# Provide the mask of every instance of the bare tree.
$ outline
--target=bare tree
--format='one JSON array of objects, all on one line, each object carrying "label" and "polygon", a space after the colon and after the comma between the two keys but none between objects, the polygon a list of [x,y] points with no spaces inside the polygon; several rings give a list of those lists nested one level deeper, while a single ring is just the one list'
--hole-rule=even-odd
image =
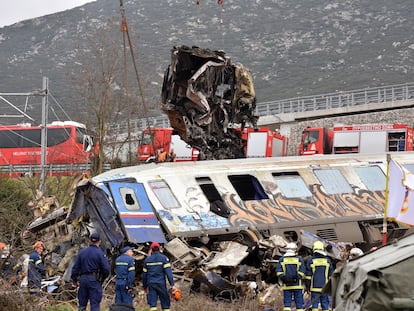
[{"label": "bare tree", "polygon": [[98,144],[98,149],[95,155],[93,169],[94,173],[98,174],[102,172],[105,161],[110,161],[105,153],[107,142],[111,134],[110,125],[117,124],[127,116],[128,107],[125,103],[123,92],[122,77],[122,48],[120,42],[119,26],[110,21],[98,29],[88,33],[88,39],[79,44],[77,51],[79,69],[73,76],[73,80],[83,98],[83,102],[79,106],[79,116],[88,127],[94,129]]}]

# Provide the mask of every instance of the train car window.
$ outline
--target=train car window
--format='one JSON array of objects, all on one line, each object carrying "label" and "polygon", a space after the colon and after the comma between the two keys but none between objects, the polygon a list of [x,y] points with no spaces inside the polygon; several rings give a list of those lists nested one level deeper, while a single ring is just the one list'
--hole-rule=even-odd
[{"label": "train car window", "polygon": [[386,186],[386,177],[380,167],[376,166],[370,166],[368,167],[355,167],[354,169],[364,185],[366,186],[368,190],[375,191],[381,191],[385,190]]},{"label": "train car window", "polygon": [[77,127],[76,130],[76,142],[80,144],[83,144],[84,142],[84,137],[86,134],[86,129]]},{"label": "train car window", "polygon": [[62,143],[66,141],[70,138],[71,132],[71,128],[49,128],[47,132],[47,146],[54,146]]},{"label": "train car window", "polygon": [[177,200],[168,185],[162,180],[156,181],[151,181],[150,180],[149,185],[156,196],[165,209],[170,209],[179,208],[180,206]]},{"label": "train car window", "polygon": [[141,208],[135,194],[134,189],[126,187],[121,187],[119,189],[124,205],[125,208],[129,210],[133,210],[136,211],[141,209]]},{"label": "train car window", "polygon": [[15,148],[20,147],[20,143],[21,139],[20,135],[16,135],[18,134],[14,131],[12,130],[3,130],[5,131],[0,131],[0,148]]},{"label": "train car window", "polygon": [[243,201],[250,200],[259,200],[268,199],[268,197],[259,181],[258,182],[257,178],[251,175],[229,175],[228,178],[232,184],[234,188],[240,197]]},{"label": "train car window", "polygon": [[333,194],[352,193],[353,189],[339,170],[335,169],[315,169],[314,172],[316,176],[327,193],[328,194]]},{"label": "train car window", "polygon": [[275,182],[279,188],[282,194],[287,198],[292,198],[311,197],[312,194],[307,186],[301,177],[298,172],[280,172],[276,173],[272,173]]},{"label": "train car window", "polygon": [[15,132],[21,137],[21,147],[25,148],[29,148],[38,147],[41,145],[41,130],[39,129],[32,129],[28,130],[19,130]]},{"label": "train car window", "polygon": [[210,210],[220,216],[228,218],[231,212],[231,211],[224,201],[222,199],[218,191],[213,183],[209,177],[197,177],[196,180],[204,194],[210,203]]}]

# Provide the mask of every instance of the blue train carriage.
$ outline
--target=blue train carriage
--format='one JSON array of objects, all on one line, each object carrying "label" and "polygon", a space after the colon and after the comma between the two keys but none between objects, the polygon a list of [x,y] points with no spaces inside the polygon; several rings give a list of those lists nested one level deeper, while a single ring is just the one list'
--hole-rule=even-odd
[{"label": "blue train carriage", "polygon": [[[208,245],[219,240],[239,240],[249,244],[277,234],[288,240],[300,241],[301,232],[308,231],[332,242],[352,242],[365,249],[380,243],[385,199],[386,175],[386,154],[367,155],[349,154],[305,157],[285,157],[281,158],[220,160],[142,165],[111,170],[79,184],[68,218],[70,222],[84,215],[101,234],[108,248],[128,243],[138,244],[153,241],[164,243],[175,237],[183,237],[193,246]],[[392,158],[414,172],[414,152],[392,154]],[[394,223],[388,223],[389,238],[400,237],[407,230]]]}]

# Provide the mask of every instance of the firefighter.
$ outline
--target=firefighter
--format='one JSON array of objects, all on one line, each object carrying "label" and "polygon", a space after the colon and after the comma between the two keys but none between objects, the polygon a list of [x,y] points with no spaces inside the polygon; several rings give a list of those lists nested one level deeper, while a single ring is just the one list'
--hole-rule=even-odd
[{"label": "firefighter", "polygon": [[110,270],[109,263],[102,250],[100,247],[101,243],[100,236],[96,233],[92,233],[89,238],[90,242],[89,247],[82,249],[79,253],[74,264],[71,277],[74,287],[78,287],[78,277],[79,277],[78,300],[78,311],[85,311],[89,300],[90,302],[90,311],[99,311],[102,298],[102,282],[109,276]]},{"label": "firefighter", "polygon": [[115,292],[115,304],[124,304],[133,305],[133,301],[132,288],[135,277],[135,262],[132,256],[133,254],[132,248],[129,245],[121,249],[121,255],[116,259],[115,266],[116,277]]},{"label": "firefighter", "polygon": [[296,254],[297,250],[297,245],[293,242],[289,242],[285,248],[286,252],[280,259],[276,267],[276,273],[278,277],[282,282],[283,297],[284,307],[283,311],[290,311],[292,303],[292,297],[293,295],[296,307],[296,311],[303,311],[303,288],[302,281],[305,277],[305,265],[302,257]]},{"label": "firefighter", "polygon": [[29,255],[28,276],[28,285],[29,289],[32,294],[38,295],[41,288],[41,281],[42,277],[46,279],[46,270],[42,259],[42,255],[45,249],[44,242],[38,241],[33,244],[33,252]]},{"label": "firefighter", "polygon": [[323,311],[329,311],[329,299],[328,294],[322,293],[322,289],[328,281],[333,272],[334,268],[331,259],[327,256],[323,242],[319,241],[315,241],[313,245],[313,255],[308,260],[306,264],[306,288],[310,291],[311,295],[312,311],[318,311],[319,302]]},{"label": "firefighter", "polygon": [[171,149],[167,156],[167,162],[175,162],[176,160],[176,155],[174,151],[174,149]]},{"label": "firefighter", "polygon": [[5,280],[9,282],[9,284],[18,286],[19,284],[21,275],[23,268],[20,262],[14,258],[14,257],[10,252],[10,246],[5,244],[2,250],[2,242],[0,242],[1,264],[0,263],[1,271],[1,275]]},{"label": "firefighter", "polygon": [[159,151],[158,149],[156,160],[157,163],[161,163],[166,161],[167,157],[167,153],[162,147]]},{"label": "firefighter", "polygon": [[150,247],[151,255],[144,260],[143,274],[142,276],[144,289],[147,295],[147,301],[150,307],[150,311],[156,311],[158,298],[160,299],[162,311],[169,311],[171,301],[166,282],[166,277],[167,277],[172,290],[174,293],[177,289],[174,285],[173,276],[169,259],[164,254],[160,253],[160,244],[156,242],[153,242]]}]

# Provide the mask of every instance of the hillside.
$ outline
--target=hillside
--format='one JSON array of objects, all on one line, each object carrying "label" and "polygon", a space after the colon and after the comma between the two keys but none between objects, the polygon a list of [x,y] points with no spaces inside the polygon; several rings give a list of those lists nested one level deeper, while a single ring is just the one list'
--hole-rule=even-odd
[{"label": "hillside", "polygon": [[[224,0],[222,11],[215,0],[202,1],[198,12],[194,1],[174,0],[155,1],[147,0],[125,0],[126,15],[139,68],[145,84],[145,96],[156,112],[161,89],[163,73],[170,60],[170,50],[175,45],[195,45],[212,49],[222,49],[235,61],[241,62],[253,72],[258,102],[291,97],[409,82],[413,81],[414,56],[413,10],[407,9],[412,6],[411,0],[360,0],[316,0],[302,1],[274,0],[268,1]],[[22,22],[0,29],[0,61],[2,68],[0,79],[0,92],[27,92],[41,87],[42,76],[47,76],[52,94],[71,116],[75,118],[76,104],[82,100],[68,77],[72,74],[79,75],[79,49],[93,43],[91,37],[110,19],[116,22],[113,28],[114,37],[122,50],[122,34],[120,30],[119,1],[99,0],[75,9]],[[34,102],[32,109],[39,115],[39,105]],[[0,101],[1,110],[6,112],[6,105]]]}]

